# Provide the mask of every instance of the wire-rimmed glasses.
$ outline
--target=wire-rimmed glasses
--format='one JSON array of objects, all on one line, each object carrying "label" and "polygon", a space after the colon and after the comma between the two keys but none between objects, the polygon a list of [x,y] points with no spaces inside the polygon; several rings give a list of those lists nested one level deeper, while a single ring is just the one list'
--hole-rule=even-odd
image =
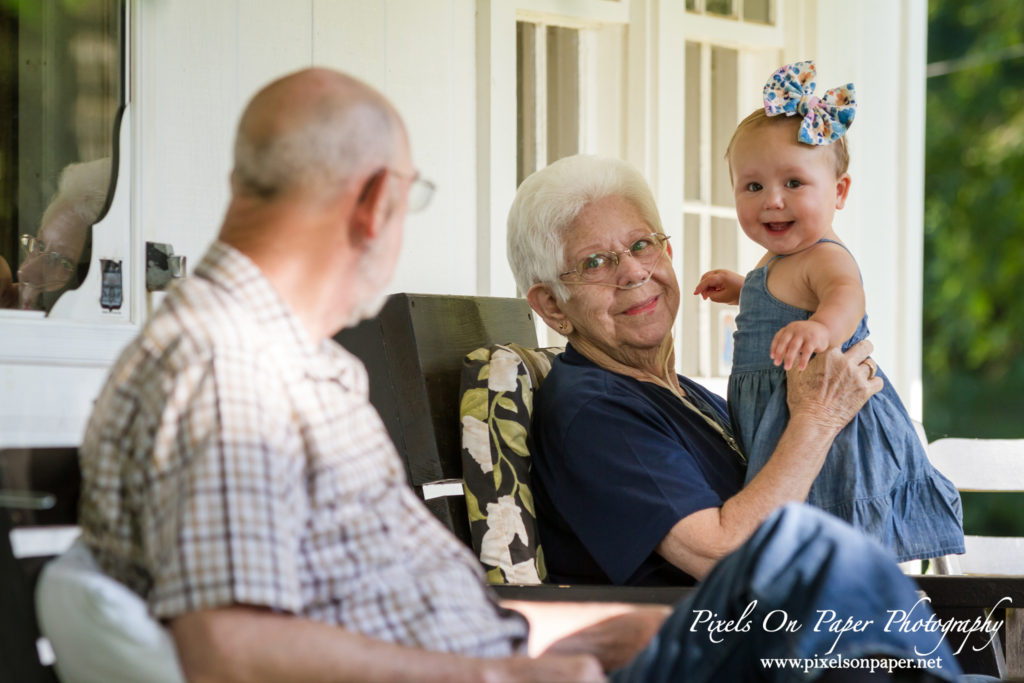
[{"label": "wire-rimmed glasses", "polygon": [[421,177],[419,171],[412,175],[402,173],[393,169],[388,169],[388,171],[397,177],[401,178],[410,182],[408,197],[408,212],[413,213],[423,210],[430,202],[434,194],[436,187],[434,183]]},{"label": "wire-rimmed glasses", "polygon": [[22,252],[22,262],[31,256],[37,256],[41,258],[44,265],[49,268],[59,268],[70,272],[74,270],[75,264],[58,252],[48,249],[45,242],[31,235],[26,234],[22,234],[19,239]]},{"label": "wire-rimmed glasses", "polygon": [[[659,258],[666,252],[669,236],[659,233],[651,233],[634,240],[628,249],[620,251],[601,251],[590,254],[579,261],[574,269],[559,274],[559,279],[567,283],[607,285],[622,288],[633,288],[648,281]],[[615,282],[617,270],[621,262],[620,255],[627,255],[635,260],[648,271],[647,277],[640,282],[625,286],[620,286]]]}]

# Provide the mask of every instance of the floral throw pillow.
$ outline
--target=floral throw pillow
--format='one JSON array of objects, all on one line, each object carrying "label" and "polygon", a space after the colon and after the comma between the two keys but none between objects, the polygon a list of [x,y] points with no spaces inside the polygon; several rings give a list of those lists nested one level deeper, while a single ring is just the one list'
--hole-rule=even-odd
[{"label": "floral throw pillow", "polygon": [[463,483],[468,510],[473,546],[487,572],[488,581],[493,584],[534,584],[542,582],[546,575],[537,529],[536,514],[530,486],[530,455],[526,444],[533,404],[533,392],[550,368],[551,360],[563,350],[559,348],[528,349],[510,344],[479,348],[466,356],[463,363],[460,415],[462,436]]}]

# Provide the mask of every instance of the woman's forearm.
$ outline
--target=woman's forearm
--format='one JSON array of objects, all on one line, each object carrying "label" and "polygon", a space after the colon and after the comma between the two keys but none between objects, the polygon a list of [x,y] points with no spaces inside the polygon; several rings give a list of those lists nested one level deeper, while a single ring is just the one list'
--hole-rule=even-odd
[{"label": "woman's forearm", "polygon": [[718,560],[741,545],[772,511],[788,502],[804,501],[826,458],[834,438],[872,395],[882,388],[882,380],[876,377],[868,379],[870,368],[861,364],[874,348],[868,340],[856,345],[844,354],[837,349],[817,355],[805,371],[789,371],[787,399],[791,415],[789,422],[772,455],[761,471],[740,491],[725,501],[721,507],[698,511],[680,520],[658,546],[657,551],[668,560],[696,578],[702,578]]}]

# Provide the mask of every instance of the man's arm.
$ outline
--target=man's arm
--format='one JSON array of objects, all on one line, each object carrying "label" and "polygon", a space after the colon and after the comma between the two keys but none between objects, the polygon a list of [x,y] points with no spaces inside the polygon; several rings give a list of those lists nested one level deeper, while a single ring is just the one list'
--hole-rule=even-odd
[{"label": "man's arm", "polygon": [[871,396],[882,388],[883,382],[878,376],[868,380],[869,367],[861,364],[874,348],[866,339],[843,354],[837,349],[817,355],[805,371],[792,370],[788,374],[788,401],[791,418],[773,454],[762,470],[741,491],[730,498],[719,508],[710,508],[693,513],[677,522],[656,549],[670,562],[698,579],[702,579],[720,559],[740,546],[773,510],[788,502],[804,501],[825,460],[834,438]]},{"label": "man's arm", "polygon": [[197,682],[267,681],[340,682],[368,683],[406,681],[449,683],[467,682],[512,683],[531,681],[604,681],[604,676],[598,660],[587,654],[548,655],[534,659],[522,656],[499,659],[483,659],[426,651],[379,641],[338,627],[252,607],[237,606],[192,612],[173,619],[170,625],[181,665],[187,680]]}]

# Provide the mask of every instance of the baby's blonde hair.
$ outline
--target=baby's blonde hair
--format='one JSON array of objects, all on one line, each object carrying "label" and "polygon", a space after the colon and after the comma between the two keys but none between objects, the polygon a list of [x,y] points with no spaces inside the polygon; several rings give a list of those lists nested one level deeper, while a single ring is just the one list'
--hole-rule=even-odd
[{"label": "baby's blonde hair", "polygon": [[[755,110],[738,124],[728,144],[725,154],[725,158],[729,165],[730,178],[732,182],[732,156],[736,142],[742,133],[751,131],[769,125],[789,126],[793,128],[793,142],[799,144],[797,137],[798,128],[802,119],[798,116],[787,116],[781,115],[769,117],[763,107]],[[835,142],[825,146],[833,152],[834,166],[837,178],[847,172],[849,164],[849,156],[845,134]]]}]

